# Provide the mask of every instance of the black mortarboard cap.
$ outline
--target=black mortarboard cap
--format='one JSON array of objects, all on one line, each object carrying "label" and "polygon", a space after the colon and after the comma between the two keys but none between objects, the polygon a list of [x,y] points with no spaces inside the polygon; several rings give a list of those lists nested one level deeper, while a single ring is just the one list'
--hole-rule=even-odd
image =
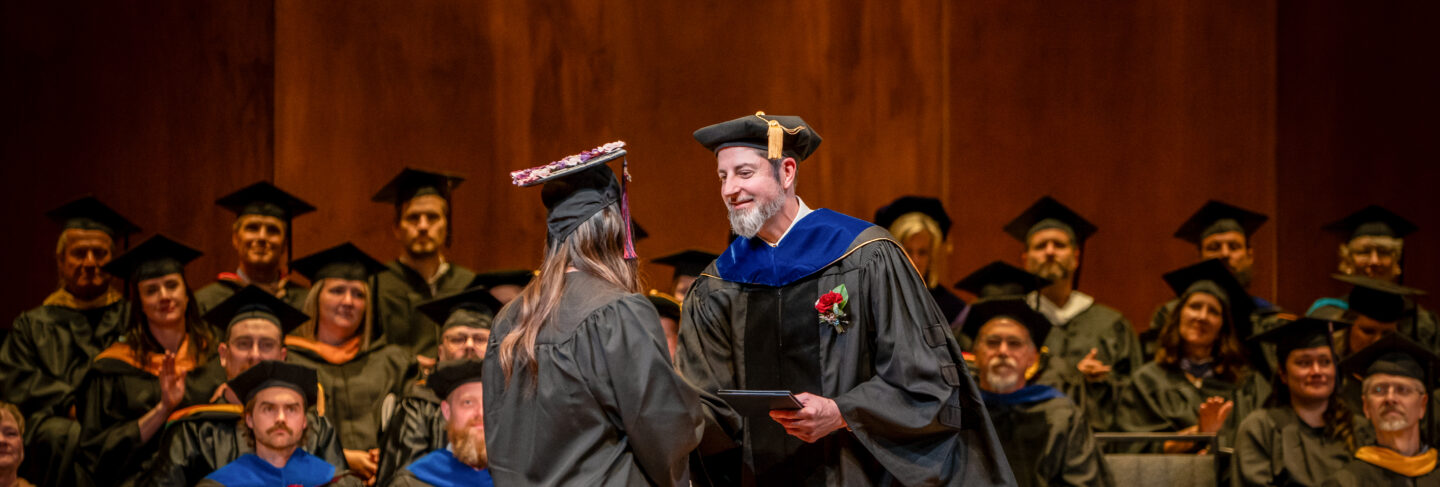
[{"label": "black mortarboard cap", "polygon": [[712,153],[724,148],[736,146],[749,147],[767,151],[767,159],[779,159],[785,157],[792,157],[800,161],[807,159],[819,146],[822,139],[808,123],[796,116],[768,116],[762,111],[750,116],[746,116],[700,128],[693,133],[694,139]]},{"label": "black mortarboard cap", "polygon": [[1279,362],[1283,364],[1291,351],[1302,349],[1326,346],[1333,348],[1332,337],[1334,332],[1349,327],[1350,323],[1340,320],[1314,316],[1307,316],[1283,324],[1279,326],[1253,336],[1249,341],[1256,342],[1267,342],[1276,344],[1277,356]]},{"label": "black mortarboard cap", "polygon": [[475,359],[459,359],[440,363],[435,371],[426,378],[426,385],[432,389],[441,400],[447,400],[449,395],[459,387],[468,383],[481,382],[483,374],[483,362]]},{"label": "black mortarboard cap", "polygon": [[638,242],[649,237],[648,231],[636,221],[632,220],[632,233],[634,241]]},{"label": "black mortarboard cap", "polygon": [[1016,321],[1027,329],[1034,345],[1038,348],[1045,343],[1046,338],[1053,327],[1048,318],[1036,311],[1022,297],[1005,296],[979,300],[969,305],[961,331],[967,335],[978,340],[978,335],[985,324],[997,318],[1006,317]]},{"label": "black mortarboard cap", "polygon": [[514,285],[522,287],[526,286],[534,277],[537,273],[533,270],[521,269],[516,269],[512,270],[499,270],[486,272],[477,274],[469,286],[483,286],[491,288],[503,285]]},{"label": "black mortarboard cap", "polygon": [[1333,274],[1332,277],[1340,281],[1353,285],[1348,300],[1350,310],[1380,322],[1395,322],[1402,318],[1406,308],[1405,297],[1423,295],[1425,291],[1382,280],[1356,275]]},{"label": "black mortarboard cap", "polygon": [[349,242],[314,253],[296,260],[291,265],[293,269],[313,282],[328,278],[338,278],[346,280],[365,280],[384,269],[383,265]]},{"label": "black mortarboard cap", "polygon": [[280,330],[283,337],[311,318],[309,316],[268,292],[254,285],[247,285],[208,311],[203,318],[208,322],[223,329],[227,337],[230,326],[240,321],[251,319],[262,319],[275,324]]},{"label": "black mortarboard cap", "polygon": [[287,222],[296,217],[314,211],[315,207],[266,181],[260,181],[218,199],[216,203],[239,216],[248,215],[259,215],[275,217]]},{"label": "black mortarboard cap", "polygon": [[1210,200],[1181,225],[1179,229],[1174,233],[1174,237],[1199,246],[1204,238],[1214,234],[1235,231],[1240,232],[1248,238],[1268,220],[1268,216],[1214,200]]},{"label": "black mortarboard cap", "polygon": [[659,264],[670,266],[674,268],[674,276],[699,276],[709,264],[719,257],[719,255],[699,250],[689,249],[656,258],[652,262]]},{"label": "black mortarboard cap", "polygon": [[202,255],[202,252],[160,234],[156,234],[123,254],[114,258],[102,268],[113,276],[124,278],[133,282],[178,273],[183,273],[185,265]]},{"label": "black mortarboard cap", "polygon": [[945,210],[941,201],[935,198],[918,196],[903,196],[876,211],[873,221],[876,225],[888,230],[895,221],[905,214],[916,212],[924,214],[935,221],[940,228],[942,240],[948,238],[948,234],[952,225],[952,221]]},{"label": "black mortarboard cap", "polygon": [[1428,387],[1437,358],[1431,351],[1398,334],[1388,334],[1372,344],[1354,353],[1342,361],[1340,365],[1347,375],[1356,376],[1363,378],[1378,373],[1407,377],[1419,380]]},{"label": "black mortarboard cap", "polygon": [[677,321],[680,321],[681,303],[670,294],[651,289],[647,297],[655,307],[660,316],[670,318]]},{"label": "black mortarboard cap", "polygon": [[1049,196],[1043,196],[1017,217],[1005,225],[1004,230],[1014,238],[1028,245],[1028,238],[1034,233],[1040,230],[1054,228],[1063,230],[1074,238],[1073,244],[1077,247],[1083,247],[1085,241],[1098,230],[1096,226],[1060,202]]},{"label": "black mortarboard cap", "polygon": [[295,391],[303,397],[307,407],[317,403],[317,374],[315,370],[301,365],[290,364],[280,361],[266,360],[252,366],[236,377],[228,381],[228,385],[244,403],[248,403],[262,390],[273,387],[284,387]]},{"label": "black mortarboard cap", "polygon": [[418,196],[427,195],[437,195],[449,202],[452,191],[464,181],[464,177],[452,174],[409,168],[405,168],[393,178],[372,197],[372,201],[390,203],[400,206]]},{"label": "black mortarboard cap", "polygon": [[85,196],[69,202],[46,213],[47,217],[61,225],[62,229],[80,229],[101,231],[117,239],[139,232],[140,228],[100,201],[92,196]]},{"label": "black mortarboard cap", "polygon": [[1389,210],[1377,205],[1370,205],[1324,227],[1323,229],[1344,235],[1349,239],[1365,236],[1384,236],[1398,238],[1403,238],[1418,230],[1418,226],[1412,222]]},{"label": "black mortarboard cap", "polygon": [[495,316],[503,305],[490,293],[488,288],[477,286],[452,294],[435,298],[418,304],[416,309],[436,323],[444,330],[457,326],[489,329]]},{"label": "black mortarboard cap", "polygon": [[542,166],[511,172],[512,182],[518,186],[527,187],[543,184],[541,199],[548,211],[547,224],[547,235],[550,242],[563,241],[579,226],[607,206],[622,201],[623,189],[615,175],[606,164],[611,161],[623,158],[627,155],[623,142],[614,142]]},{"label": "black mortarboard cap", "polygon": [[1250,316],[1255,306],[1253,299],[1226,266],[1223,259],[1211,259],[1166,273],[1162,277],[1176,295],[1182,297],[1194,292],[1204,292],[1218,298],[1229,312],[1238,337],[1243,340],[1249,338],[1251,330]]},{"label": "black mortarboard cap", "polygon": [[996,260],[971,273],[956,283],[955,287],[968,292],[980,298],[988,298],[1002,296],[1022,296],[1049,285],[1050,281],[1000,260]]}]

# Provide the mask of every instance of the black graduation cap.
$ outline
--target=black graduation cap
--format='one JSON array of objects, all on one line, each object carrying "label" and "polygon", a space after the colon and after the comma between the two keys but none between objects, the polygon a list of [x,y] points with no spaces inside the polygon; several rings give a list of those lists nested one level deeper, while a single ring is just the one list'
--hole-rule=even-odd
[{"label": "black graduation cap", "polygon": [[1098,230],[1096,226],[1060,202],[1049,196],[1043,196],[1004,227],[1005,232],[1028,246],[1028,237],[1039,230],[1053,228],[1060,229],[1072,236],[1076,247],[1083,247],[1085,241]]},{"label": "black graduation cap", "polygon": [[289,364],[281,361],[265,360],[251,367],[236,377],[228,381],[228,385],[244,403],[248,403],[262,390],[273,387],[283,387],[293,390],[302,395],[307,407],[317,403],[317,374],[315,370],[301,365]]},{"label": "black graduation cap", "polygon": [[1238,337],[1243,340],[1249,338],[1252,330],[1250,316],[1255,306],[1253,299],[1226,266],[1223,259],[1211,259],[1166,273],[1162,277],[1177,296],[1184,296],[1193,292],[1204,292],[1218,298],[1230,313]]},{"label": "black graduation cap", "polygon": [[797,116],[770,116],[761,111],[753,115],[715,124],[696,130],[693,134],[694,139],[712,153],[724,148],[735,146],[749,147],[767,151],[767,159],[780,159],[784,157],[792,157],[799,161],[806,160],[818,147],[823,139],[804,120]]},{"label": "black graduation cap", "polygon": [[[624,189],[606,163],[627,156],[623,142],[613,142],[545,165],[511,172],[512,181],[516,186],[529,187],[542,184],[542,201],[548,210],[547,225],[548,242],[562,242],[580,225],[607,206],[623,200]],[[627,238],[626,258],[633,258],[633,241]],[[631,223],[628,213],[628,207],[622,204],[622,211],[625,215],[627,225]]]},{"label": "black graduation cap", "polygon": [[695,249],[689,249],[656,258],[652,262],[659,264],[670,266],[674,268],[674,277],[687,276],[699,276],[708,265],[720,256],[719,255]]},{"label": "black graduation cap", "polygon": [[464,177],[452,174],[409,168],[407,167],[393,178],[372,197],[372,201],[377,202],[391,203],[397,206],[403,205],[417,196],[430,195],[437,195],[449,202],[453,190],[464,181]]},{"label": "black graduation cap", "polygon": [[918,196],[902,196],[889,204],[877,210],[874,217],[874,224],[888,230],[895,221],[906,214],[917,212],[924,214],[935,221],[940,228],[942,240],[946,238],[953,223],[940,200],[935,198]]},{"label": "black graduation cap", "polygon": [[273,323],[280,328],[282,336],[287,335],[309,319],[309,316],[268,292],[254,285],[248,285],[225,300],[216,305],[203,316],[206,321],[223,329],[228,336],[229,327],[240,321],[251,319],[262,319]]},{"label": "black graduation cap", "polygon": [[113,259],[102,268],[113,276],[128,279],[132,282],[178,273],[184,273],[184,265],[203,255],[200,251],[160,234],[156,234],[125,253]]},{"label": "black graduation cap", "polygon": [[1031,292],[1049,285],[1050,281],[1000,260],[996,260],[971,273],[956,283],[955,287],[968,292],[980,298],[988,298],[1000,296],[1023,296]]},{"label": "black graduation cap", "polygon": [[1046,338],[1053,327],[1048,318],[1036,311],[1021,297],[1003,296],[978,300],[970,305],[961,329],[962,333],[979,340],[978,334],[985,324],[997,318],[1003,317],[1012,319],[1024,326],[1030,334],[1033,344],[1038,348],[1045,343]]},{"label": "black graduation cap", "polygon": [[1364,276],[1354,275],[1332,274],[1335,279],[1353,285],[1348,300],[1350,310],[1380,322],[1396,322],[1403,316],[1406,306],[1405,297],[1423,295],[1425,291],[1393,283]]},{"label": "black graduation cap", "polygon": [[526,269],[515,269],[511,270],[498,270],[477,274],[469,286],[483,286],[491,288],[503,285],[513,285],[523,287],[527,285],[538,272]]},{"label": "black graduation cap", "polygon": [[483,362],[475,359],[460,359],[440,363],[435,371],[430,374],[426,379],[427,386],[432,389],[441,400],[447,400],[449,395],[459,387],[468,383],[481,382],[483,374]]},{"label": "black graduation cap", "polygon": [[438,297],[418,304],[415,309],[440,325],[442,331],[457,326],[462,326],[489,329],[495,316],[503,306],[489,291],[487,287],[472,287],[460,292]]},{"label": "black graduation cap", "polygon": [[681,303],[670,294],[651,289],[647,297],[656,308],[660,316],[670,318],[677,321],[680,320],[681,308]]},{"label": "black graduation cap", "polygon": [[1403,238],[1418,230],[1418,226],[1412,222],[1389,210],[1377,205],[1370,205],[1324,227],[1325,230],[1340,234],[1352,239],[1363,236],[1384,236],[1398,238]]},{"label": "black graduation cap", "polygon": [[1349,327],[1350,323],[1329,317],[1307,316],[1286,323],[1261,333],[1257,334],[1249,339],[1253,342],[1267,342],[1276,344],[1277,357],[1283,365],[1290,352],[1294,350],[1324,346],[1329,346],[1333,349],[1332,337],[1334,332]]},{"label": "black graduation cap", "polygon": [[223,207],[239,216],[248,215],[259,215],[275,217],[288,222],[295,217],[315,211],[315,207],[266,181],[260,181],[233,192],[216,200],[216,204]]},{"label": "black graduation cap", "polygon": [[1419,380],[1428,388],[1431,383],[1428,378],[1433,376],[1433,369],[1438,359],[1431,351],[1398,334],[1388,334],[1369,346],[1357,351],[1343,360],[1340,365],[1346,374],[1362,378],[1379,373],[1413,378]]},{"label": "black graduation cap", "polygon": [[46,213],[46,217],[60,225],[64,229],[73,229],[96,230],[101,231],[116,239],[128,239],[129,235],[139,232],[140,228],[103,203],[93,196],[85,196],[66,203]]},{"label": "black graduation cap", "polygon": [[649,237],[649,233],[640,225],[638,221],[632,220],[632,233],[634,241],[639,242],[637,241],[643,240]]},{"label": "black graduation cap", "polygon": [[1268,216],[1214,200],[1210,200],[1181,225],[1179,229],[1174,233],[1174,237],[1199,246],[1204,238],[1214,234],[1234,231],[1241,232],[1248,240],[1258,228],[1268,221]]},{"label": "black graduation cap", "polygon": [[348,280],[365,280],[384,269],[384,265],[349,242],[341,244],[295,260],[292,264],[293,269],[313,282],[328,278],[338,278]]}]

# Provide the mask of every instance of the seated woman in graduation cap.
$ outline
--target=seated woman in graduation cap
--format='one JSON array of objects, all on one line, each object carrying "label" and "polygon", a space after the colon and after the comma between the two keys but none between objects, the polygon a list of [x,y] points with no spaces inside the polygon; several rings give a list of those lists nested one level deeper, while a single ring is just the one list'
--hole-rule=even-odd
[{"label": "seated woman in graduation cap", "polygon": [[966,306],[964,301],[946,288],[939,271],[943,266],[943,258],[948,252],[947,238],[952,222],[940,201],[934,198],[915,196],[903,196],[876,211],[874,223],[890,232],[902,245],[908,257],[928,286],[931,295],[950,324],[958,327],[957,319]]},{"label": "seated woman in graduation cap", "polygon": [[370,278],[384,266],[350,243],[345,243],[294,261],[292,267],[313,282],[302,311],[313,318],[287,337],[288,361],[315,369],[326,394],[326,416],[338,426],[347,462],[352,472],[367,480],[375,476],[379,459],[379,434],[383,405],[388,395],[400,396],[414,356],[404,349],[387,343],[367,309],[371,299]]},{"label": "seated woman in graduation cap", "polygon": [[[112,275],[128,277],[127,289],[130,305],[127,327],[122,339],[99,354],[80,387],[76,413],[82,427],[81,446],[89,462],[96,485],[128,485],[144,472],[156,452],[158,433],[169,415],[182,406],[186,385],[185,374],[204,364],[212,352],[212,333],[201,319],[196,302],[183,274],[185,264],[202,254],[198,251],[160,235],[156,235],[105,265],[104,270]],[[187,384],[196,388],[213,389],[216,384]]]},{"label": "seated woman in graduation cap", "polygon": [[[1269,393],[1269,385],[1252,373],[1238,332],[1240,321],[1249,319],[1251,299],[1220,260],[1210,260],[1165,274],[1165,280],[1180,297],[1178,311],[1172,314],[1159,336],[1159,346],[1154,360],[1138,369],[1120,396],[1120,406],[1116,420],[1122,431],[1139,432],[1219,433],[1221,446],[1228,446],[1227,434],[1220,431],[1232,413],[1241,417],[1258,408]],[[1164,442],[1164,451],[1168,453],[1195,451],[1202,445],[1186,442]],[[1129,446],[1132,450],[1155,451],[1157,445],[1138,443]],[[1233,432],[1233,422],[1226,432]]]}]

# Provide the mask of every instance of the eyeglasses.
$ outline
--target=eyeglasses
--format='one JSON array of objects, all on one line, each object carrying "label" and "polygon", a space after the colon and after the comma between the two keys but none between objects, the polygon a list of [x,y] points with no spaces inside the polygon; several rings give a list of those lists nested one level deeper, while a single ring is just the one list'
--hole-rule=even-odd
[{"label": "eyeglasses", "polygon": [[1399,384],[1377,384],[1370,387],[1367,391],[1370,395],[1377,396],[1384,396],[1393,392],[1397,397],[1407,398],[1415,396],[1423,392],[1418,388],[1409,385]]},{"label": "eyeglasses", "polygon": [[456,347],[466,345],[473,341],[474,343],[483,345],[487,343],[488,339],[485,337],[477,335],[454,335],[445,337],[444,338],[445,344]]}]

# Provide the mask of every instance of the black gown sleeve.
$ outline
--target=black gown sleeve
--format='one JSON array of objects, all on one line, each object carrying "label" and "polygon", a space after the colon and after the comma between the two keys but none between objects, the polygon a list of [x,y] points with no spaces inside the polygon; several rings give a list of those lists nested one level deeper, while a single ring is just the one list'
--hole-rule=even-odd
[{"label": "black gown sleeve", "polygon": [[410,393],[401,402],[389,423],[389,428],[384,434],[381,446],[381,455],[377,473],[378,485],[387,485],[408,465],[431,451],[445,447],[447,435],[439,404],[432,393],[428,394],[420,390],[425,387],[417,383],[412,385]]}]

